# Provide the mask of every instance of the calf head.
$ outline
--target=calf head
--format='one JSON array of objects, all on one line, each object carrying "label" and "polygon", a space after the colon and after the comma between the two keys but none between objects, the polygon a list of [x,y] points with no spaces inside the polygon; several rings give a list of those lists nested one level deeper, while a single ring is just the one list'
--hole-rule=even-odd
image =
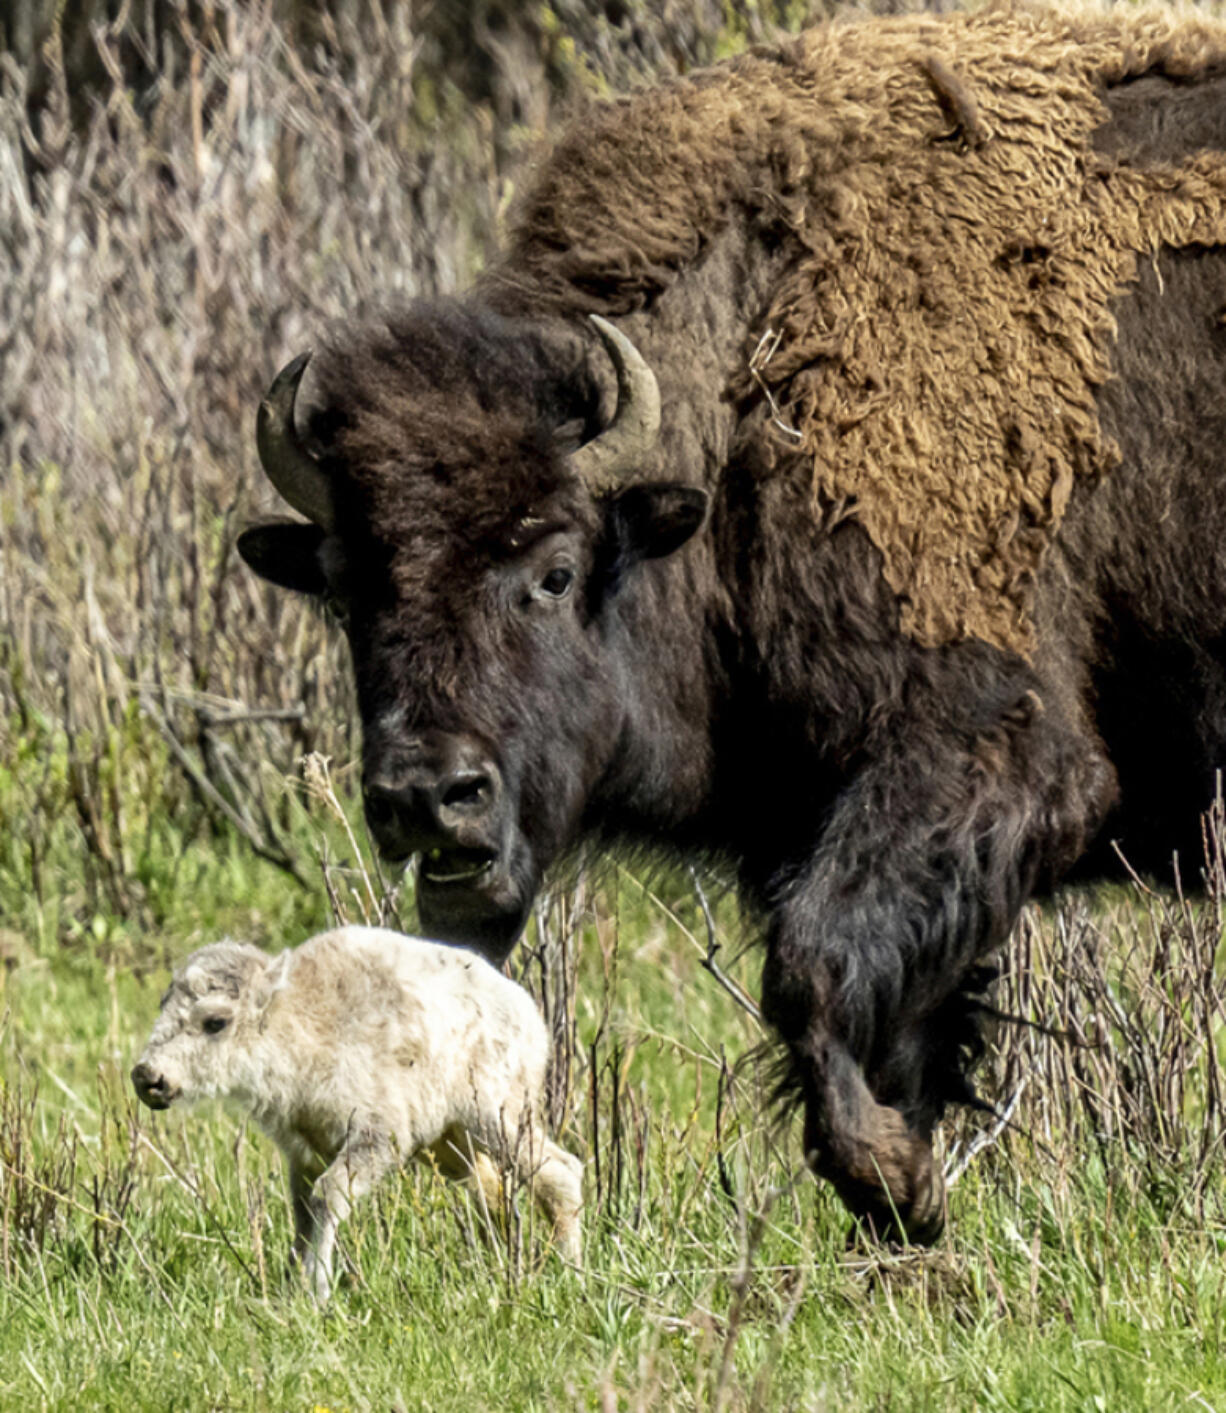
[{"label": "calf head", "polygon": [[258,1032],[261,1016],[283,975],[284,963],[251,946],[223,941],[196,951],[177,972],[161,1001],[160,1011],[145,1049],[130,1075],[139,1099],[152,1109],[165,1109],[178,1099],[188,1101],[234,1094],[242,1090],[250,1068],[252,1042]]},{"label": "calf head", "polygon": [[[240,537],[239,551],[255,570],[276,583],[328,599],[347,622],[364,734],[363,784],[367,819],[379,850],[392,862],[420,856],[416,894],[423,933],[473,946],[498,963],[522,930],[544,871],[577,837],[587,803],[624,743],[629,673],[624,609],[643,561],[672,554],[690,538],[706,514],[706,493],[687,485],[635,479],[648,469],[660,419],[655,378],[623,334],[599,320],[599,341],[585,330],[505,319],[457,303],[414,307],[392,324],[325,354],[316,381],[316,409],[301,435],[295,423],[295,395],[307,361],[299,357],[280,374],[260,408],[257,431],[262,464],[282,494],[311,523],[257,527]],[[615,408],[609,395],[606,357],[617,374]]]}]

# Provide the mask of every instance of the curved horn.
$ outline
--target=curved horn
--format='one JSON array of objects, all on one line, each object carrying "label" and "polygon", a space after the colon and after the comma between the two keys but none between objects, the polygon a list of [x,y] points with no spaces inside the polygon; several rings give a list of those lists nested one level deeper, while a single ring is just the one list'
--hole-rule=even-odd
[{"label": "curved horn", "polygon": [[660,425],[660,397],[656,378],[631,341],[615,325],[596,315],[590,315],[617,372],[618,398],[615,414],[607,429],[570,456],[571,464],[582,478],[592,483],[615,480],[622,473],[639,464],[655,443]]},{"label": "curved horn", "polygon": [[331,486],[326,474],[300,441],[293,422],[297,390],[311,354],[307,352],[300,355],[282,369],[259,405],[256,432],[258,454],[264,470],[280,494],[290,505],[326,531],[332,531],[335,518]]}]

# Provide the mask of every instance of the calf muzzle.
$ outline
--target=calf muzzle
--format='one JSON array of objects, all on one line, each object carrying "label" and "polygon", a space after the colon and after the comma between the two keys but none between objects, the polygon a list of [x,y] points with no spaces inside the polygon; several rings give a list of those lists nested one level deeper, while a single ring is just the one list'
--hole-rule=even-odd
[{"label": "calf muzzle", "polygon": [[155,1110],[162,1110],[168,1108],[178,1092],[163,1075],[143,1061],[137,1063],[133,1068],[130,1076],[138,1098],[148,1107]]}]

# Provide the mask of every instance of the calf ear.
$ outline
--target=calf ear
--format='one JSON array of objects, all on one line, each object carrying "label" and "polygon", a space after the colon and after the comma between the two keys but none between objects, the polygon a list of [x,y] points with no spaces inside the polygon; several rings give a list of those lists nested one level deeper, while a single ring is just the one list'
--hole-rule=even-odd
[{"label": "calf ear", "polygon": [[629,568],[643,560],[668,556],[685,544],[704,522],[709,502],[708,492],[684,483],[645,483],[633,485],[615,494],[607,503],[604,556],[608,587],[612,587]]},{"label": "calf ear", "polygon": [[247,530],[238,537],[237,547],[242,558],[258,575],[277,585],[294,591],[318,596],[325,592],[326,582],[318,552],[326,534],[318,525],[294,522],[257,526]]},{"label": "calf ear", "polygon": [[288,985],[289,975],[290,951],[287,949],[269,962],[262,974],[257,979],[254,990],[254,1005],[257,1012],[264,1012],[278,993]]}]

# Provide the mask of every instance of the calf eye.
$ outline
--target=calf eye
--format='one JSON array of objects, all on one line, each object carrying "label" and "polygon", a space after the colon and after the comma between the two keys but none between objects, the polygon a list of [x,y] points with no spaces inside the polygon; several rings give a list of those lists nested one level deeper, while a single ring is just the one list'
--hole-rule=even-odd
[{"label": "calf eye", "polygon": [[207,1034],[215,1034],[219,1033],[225,1029],[229,1023],[229,1018],[219,1015],[215,1015],[206,1018],[202,1024],[203,1031]]},{"label": "calf eye", "polygon": [[540,583],[540,590],[550,597],[563,598],[569,591],[573,582],[574,574],[567,568],[555,567],[544,576]]}]

